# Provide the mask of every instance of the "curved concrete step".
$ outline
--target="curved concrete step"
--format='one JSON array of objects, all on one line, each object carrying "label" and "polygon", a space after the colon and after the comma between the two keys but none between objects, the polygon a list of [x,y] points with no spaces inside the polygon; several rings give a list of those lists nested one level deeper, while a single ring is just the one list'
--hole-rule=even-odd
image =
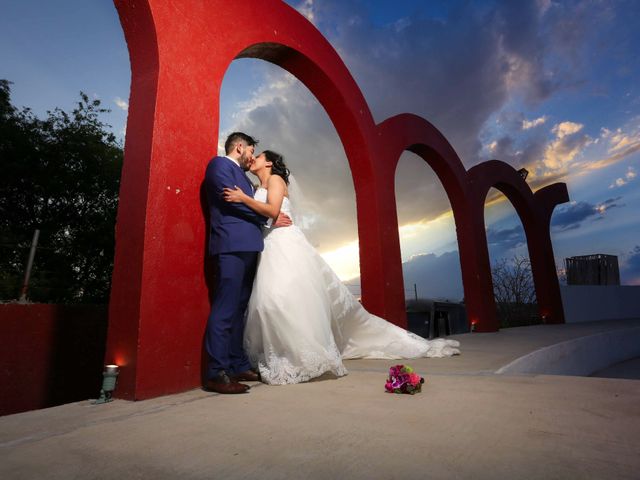
[{"label": "curved concrete step", "polygon": [[538,349],[513,361],[497,370],[495,374],[538,374],[561,375],[586,376],[614,364],[640,356],[640,326],[626,329],[622,329],[580,337]]}]

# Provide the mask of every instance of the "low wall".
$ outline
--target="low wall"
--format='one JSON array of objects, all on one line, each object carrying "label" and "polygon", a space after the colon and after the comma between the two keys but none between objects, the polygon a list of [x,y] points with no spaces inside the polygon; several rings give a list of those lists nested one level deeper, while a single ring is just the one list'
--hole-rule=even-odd
[{"label": "low wall", "polygon": [[586,376],[620,362],[635,358],[640,357],[640,327],[621,329],[580,337],[545,347],[517,359],[496,371],[497,374],[540,374]]},{"label": "low wall", "polygon": [[0,304],[0,415],[48,407],[85,399],[97,397],[100,389],[107,328],[107,305]]},{"label": "low wall", "polygon": [[619,319],[640,318],[640,286],[601,286],[563,285],[561,289],[561,293],[566,323],[570,323],[611,319]]}]

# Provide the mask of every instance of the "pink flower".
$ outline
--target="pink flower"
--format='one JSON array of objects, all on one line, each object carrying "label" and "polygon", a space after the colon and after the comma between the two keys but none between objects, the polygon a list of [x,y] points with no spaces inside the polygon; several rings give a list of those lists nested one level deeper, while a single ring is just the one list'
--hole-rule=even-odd
[{"label": "pink flower", "polygon": [[404,393],[413,394],[421,391],[421,384],[424,383],[424,379],[412,369],[414,368],[407,365],[396,365],[389,368],[389,376],[385,384],[385,390],[390,393]]}]

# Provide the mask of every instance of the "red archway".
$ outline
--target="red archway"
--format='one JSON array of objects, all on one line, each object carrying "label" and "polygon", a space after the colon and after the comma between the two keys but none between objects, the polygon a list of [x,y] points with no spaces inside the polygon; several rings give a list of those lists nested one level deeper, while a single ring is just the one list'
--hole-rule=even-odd
[{"label": "red archway", "polygon": [[[470,190],[470,207],[473,217],[480,220],[482,224],[475,232],[475,242],[478,247],[477,254],[484,264],[489,265],[489,256],[484,225],[484,204],[490,188],[494,187],[503,193],[513,205],[522,223],[527,241],[539,312],[545,323],[564,323],[564,315],[550,234],[550,221],[553,211],[556,206],[569,200],[568,192],[565,184],[558,183],[550,185],[539,190],[534,194],[519,173],[511,166],[501,161],[493,160],[477,165],[469,170],[468,175]],[[487,269],[480,272],[480,284],[492,287],[491,270]]]},{"label": "red archway", "polygon": [[[413,114],[398,115],[376,126],[365,99],[340,57],[313,25],[292,8],[280,1],[223,0],[168,2],[161,0],[115,0],[130,52],[132,75],[130,105],[116,234],[116,249],[106,361],[122,365],[118,396],[141,399],[192,388],[200,383],[200,344],[209,307],[204,275],[205,228],[200,208],[200,187],[207,161],[215,155],[219,125],[219,95],[224,74],[234,58],[249,57],[267,60],[289,71],[307,86],[326,110],[344,146],[353,176],[356,195],[363,303],[371,312],[405,326],[404,295],[394,191],[394,174],[399,156],[405,148],[419,155],[432,166],[445,187],[455,214],[468,313],[481,331],[497,330],[482,215],[477,218],[477,206],[487,180],[493,186],[496,173],[490,165],[467,173],[449,143],[431,124]],[[549,217],[562,186],[536,195],[507,173],[504,181],[529,198],[523,210],[535,212],[530,229],[545,228],[545,211]],[[536,238],[539,258],[553,257],[550,242],[545,243],[544,232]],[[224,26],[232,24],[239,12],[251,12],[242,18],[256,21],[232,32]],[[542,261],[535,278],[537,285],[548,279],[548,269]],[[552,302],[553,318],[561,318],[563,308]]]},{"label": "red archway", "polygon": [[[394,204],[394,177],[400,155],[406,149],[420,156],[434,171],[444,187],[453,211],[457,235],[466,307],[470,320],[476,322],[477,331],[482,332],[495,331],[498,327],[495,311],[496,310],[491,283],[488,290],[479,286],[478,281],[486,270],[490,270],[488,256],[485,263],[478,261],[484,259],[479,252],[486,243],[477,245],[475,232],[481,229],[484,234],[484,222],[473,215],[469,208],[472,203],[468,186],[468,175],[456,152],[443,135],[430,123],[421,117],[410,114],[401,114],[382,122],[378,127],[381,137],[387,140],[379,146],[387,160],[382,166],[385,170],[385,177],[388,181],[382,190],[388,197],[386,201]],[[388,217],[397,231],[397,219],[394,207],[393,217]],[[402,282],[401,265],[398,265],[399,275]]]}]

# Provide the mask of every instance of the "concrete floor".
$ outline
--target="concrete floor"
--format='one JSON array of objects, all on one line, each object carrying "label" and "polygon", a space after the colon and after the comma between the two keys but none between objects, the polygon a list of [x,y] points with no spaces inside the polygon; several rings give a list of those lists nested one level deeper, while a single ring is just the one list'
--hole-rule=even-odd
[{"label": "concrete floor", "polygon": [[591,377],[610,378],[629,379],[640,380],[640,358],[635,358],[622,362],[618,363],[596,372],[590,375]]},{"label": "concrete floor", "polygon": [[248,395],[224,396],[198,390],[141,402],[116,401],[99,407],[83,402],[0,418],[0,479],[218,479],[350,478],[363,479],[425,478],[530,479],[639,478],[640,466],[640,383],[636,380],[538,375],[514,376],[492,374],[500,367],[537,348],[587,334],[640,324],[628,321],[509,329],[493,334],[472,334],[456,336],[462,343],[462,356],[445,359],[423,359],[407,361],[427,379],[422,393],[412,396],[383,393],[384,379],[392,361],[370,360],[347,361],[349,376],[339,379],[322,379],[304,384],[278,387],[256,384]]}]

